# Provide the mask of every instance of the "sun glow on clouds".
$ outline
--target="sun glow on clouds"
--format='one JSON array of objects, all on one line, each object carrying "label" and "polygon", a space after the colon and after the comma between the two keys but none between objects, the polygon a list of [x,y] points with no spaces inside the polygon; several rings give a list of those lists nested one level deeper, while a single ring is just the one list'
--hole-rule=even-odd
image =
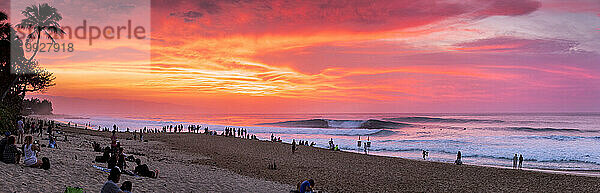
[{"label": "sun glow on clouds", "polygon": [[[589,26],[588,23],[600,23],[600,17],[590,18],[600,10],[581,9],[576,2],[563,9],[554,1],[498,1],[494,0],[446,1],[231,1],[170,1],[154,0],[152,4],[151,64],[141,64],[135,53],[146,50],[130,42],[98,42],[106,46],[105,50],[83,50],[91,57],[47,58],[53,62],[48,68],[60,74],[57,85],[49,94],[90,98],[129,98],[189,105],[198,108],[239,106],[246,111],[259,112],[279,111],[294,112],[298,109],[316,112],[363,111],[525,111],[587,111],[599,106],[599,89],[600,58],[596,44],[581,40],[600,38],[600,33],[579,36],[580,32],[563,30],[559,33],[546,32],[552,22],[533,22],[556,20],[551,16],[561,14],[585,20],[568,23],[575,29],[597,30],[597,26]],[[118,64],[86,73],[102,63]],[[59,63],[62,60],[76,61],[77,65]],[[518,21],[529,25],[510,25]],[[357,104],[356,109],[342,107]],[[74,86],[80,81],[87,87]],[[552,107],[551,103],[563,103]]]}]

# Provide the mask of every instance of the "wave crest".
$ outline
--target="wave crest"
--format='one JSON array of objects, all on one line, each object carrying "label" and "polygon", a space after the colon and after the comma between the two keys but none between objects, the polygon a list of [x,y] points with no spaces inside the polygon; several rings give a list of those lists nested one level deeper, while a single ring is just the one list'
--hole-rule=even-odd
[{"label": "wave crest", "polygon": [[408,127],[412,125],[405,123],[400,123],[389,121],[384,121],[372,119],[366,120],[341,120],[319,119],[309,119],[311,120],[287,121],[271,123],[261,123],[256,125],[272,125],[284,127],[293,127],[316,128],[350,128],[373,129],[390,129]]}]

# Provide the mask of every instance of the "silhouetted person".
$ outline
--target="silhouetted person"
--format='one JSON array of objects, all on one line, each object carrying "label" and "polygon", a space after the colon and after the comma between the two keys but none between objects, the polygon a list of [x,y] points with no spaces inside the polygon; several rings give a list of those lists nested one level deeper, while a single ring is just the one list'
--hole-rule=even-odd
[{"label": "silhouetted person", "polygon": [[519,159],[518,168],[521,169],[522,168],[523,158],[522,154],[520,154]]},{"label": "silhouetted person", "polygon": [[332,150],[334,149],[334,143],[332,137],[329,142],[329,149]]},{"label": "silhouetted person", "polygon": [[158,173],[154,171],[149,170],[149,167],[145,164],[141,164],[141,160],[140,159],[136,159],[135,162],[137,165],[134,171],[137,175],[146,177],[155,178],[158,176]]},{"label": "silhouetted person", "polygon": [[513,158],[513,168],[516,169],[517,167],[518,156],[516,153]]},{"label": "silhouetted person", "polygon": [[455,164],[460,165],[462,165],[462,156],[460,151],[458,151],[457,156],[457,160],[456,158]]},{"label": "silhouetted person", "polygon": [[292,144],[292,154],[294,154],[296,150],[297,146],[296,148],[296,144],[295,139],[293,139]]}]

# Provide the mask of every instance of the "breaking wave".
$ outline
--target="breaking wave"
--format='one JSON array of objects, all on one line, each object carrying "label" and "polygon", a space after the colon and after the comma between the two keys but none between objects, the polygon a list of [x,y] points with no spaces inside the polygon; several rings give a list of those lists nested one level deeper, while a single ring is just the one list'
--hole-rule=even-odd
[{"label": "breaking wave", "polygon": [[366,120],[341,120],[319,119],[309,119],[311,120],[287,121],[271,123],[262,123],[257,125],[271,125],[285,127],[291,127],[314,128],[351,128],[374,129],[385,129],[402,128],[411,126],[411,124],[393,122],[391,121],[384,121],[372,119]]}]

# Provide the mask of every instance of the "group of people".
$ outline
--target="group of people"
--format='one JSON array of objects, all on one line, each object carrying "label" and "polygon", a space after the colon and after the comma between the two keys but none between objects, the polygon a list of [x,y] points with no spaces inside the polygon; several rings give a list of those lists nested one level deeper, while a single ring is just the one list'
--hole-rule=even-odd
[{"label": "group of people", "polygon": [[225,127],[224,130],[224,136],[238,137],[243,138],[250,138],[249,134],[248,134],[246,129],[242,128]]},{"label": "group of people", "polygon": [[[110,169],[110,174],[107,181],[104,184],[101,191],[103,193],[131,192],[132,187],[132,183],[128,181],[124,182],[120,188],[117,184],[120,179],[121,174],[142,176],[143,177],[158,178],[158,170],[151,171],[147,164],[142,164],[140,159],[136,158],[132,155],[128,155],[124,153],[124,149],[121,145],[117,138],[117,131],[113,129],[112,133],[110,146],[108,146],[102,149],[99,144],[94,142],[93,144],[94,151],[99,152],[103,152],[103,156],[97,156],[95,161],[99,163],[107,163],[107,168]],[[132,170],[127,170],[128,167],[127,162],[135,162],[137,166]]]},{"label": "group of people", "polygon": [[[184,130],[185,126],[181,124],[179,125],[175,125],[163,126],[162,128],[162,132],[171,132],[175,133],[179,132],[180,133],[186,131]],[[199,133],[202,126],[198,125],[188,125],[187,128],[187,132],[192,133]]]},{"label": "group of people", "polygon": [[[137,175],[147,177],[156,178],[159,172],[155,171],[151,171],[146,164],[141,164],[141,160],[136,158],[132,155],[128,155],[124,153],[124,149],[121,145],[117,138],[116,131],[113,131],[111,138],[111,146],[101,149],[99,144],[93,142],[94,151],[102,151],[104,155],[96,157],[96,162],[107,163],[109,169],[117,167],[123,172],[130,175]],[[127,161],[131,162],[135,162],[137,165],[133,172],[127,170]]]},{"label": "group of people", "polygon": [[24,136],[28,134],[33,135],[37,134],[38,137],[42,137],[44,132],[45,131],[49,136],[53,136],[53,130],[56,126],[54,121],[53,120],[49,121],[40,120],[28,118],[19,118],[17,122],[16,123],[16,129],[12,130],[11,132],[15,134],[17,138],[17,143],[23,143],[24,137]]},{"label": "group of people", "polygon": [[330,150],[339,151],[340,151],[339,146],[333,143],[335,142],[333,140],[332,137],[328,143],[329,147]]},{"label": "group of people", "polygon": [[275,137],[273,133],[271,133],[270,141],[273,142],[282,142],[281,137]]},{"label": "group of people", "polygon": [[[314,147],[315,143],[313,142],[309,144],[309,143],[310,142],[306,141],[299,140],[298,143],[299,146],[309,146]],[[294,154],[297,149],[297,147],[295,139],[293,139],[292,144],[292,154]]]},{"label": "group of people", "polygon": [[516,169],[520,169],[522,168],[523,160],[524,159],[522,154],[519,155],[519,157],[516,153],[513,158],[513,168]]},{"label": "group of people", "polygon": [[[11,131],[5,131],[4,136],[0,141],[0,157],[1,161],[7,164],[18,164],[22,161],[24,166],[29,167],[35,168],[50,169],[50,163],[48,158],[44,157],[42,159],[38,159],[38,153],[42,150],[37,140],[34,140],[32,135],[27,135],[23,136],[24,134],[28,134],[31,132],[35,133],[35,129],[42,129],[42,126],[38,127],[34,124],[38,123],[38,125],[43,125],[43,121],[37,122],[38,121],[27,120],[25,123],[22,118],[17,121],[17,128],[18,136],[11,135]],[[17,147],[17,143],[22,144],[20,149]],[[16,138],[23,138],[21,142]],[[50,139],[53,139],[51,135],[49,135]]]},{"label": "group of people", "polygon": [[[513,168],[516,169],[521,169],[522,167],[523,161],[524,159],[522,154],[518,155],[519,154],[515,154],[513,158]],[[460,165],[464,164],[463,163],[462,160],[462,156],[460,151],[458,151],[457,156],[457,160],[456,158],[455,164]],[[425,158],[425,151],[423,151],[424,153],[423,157]]]}]

